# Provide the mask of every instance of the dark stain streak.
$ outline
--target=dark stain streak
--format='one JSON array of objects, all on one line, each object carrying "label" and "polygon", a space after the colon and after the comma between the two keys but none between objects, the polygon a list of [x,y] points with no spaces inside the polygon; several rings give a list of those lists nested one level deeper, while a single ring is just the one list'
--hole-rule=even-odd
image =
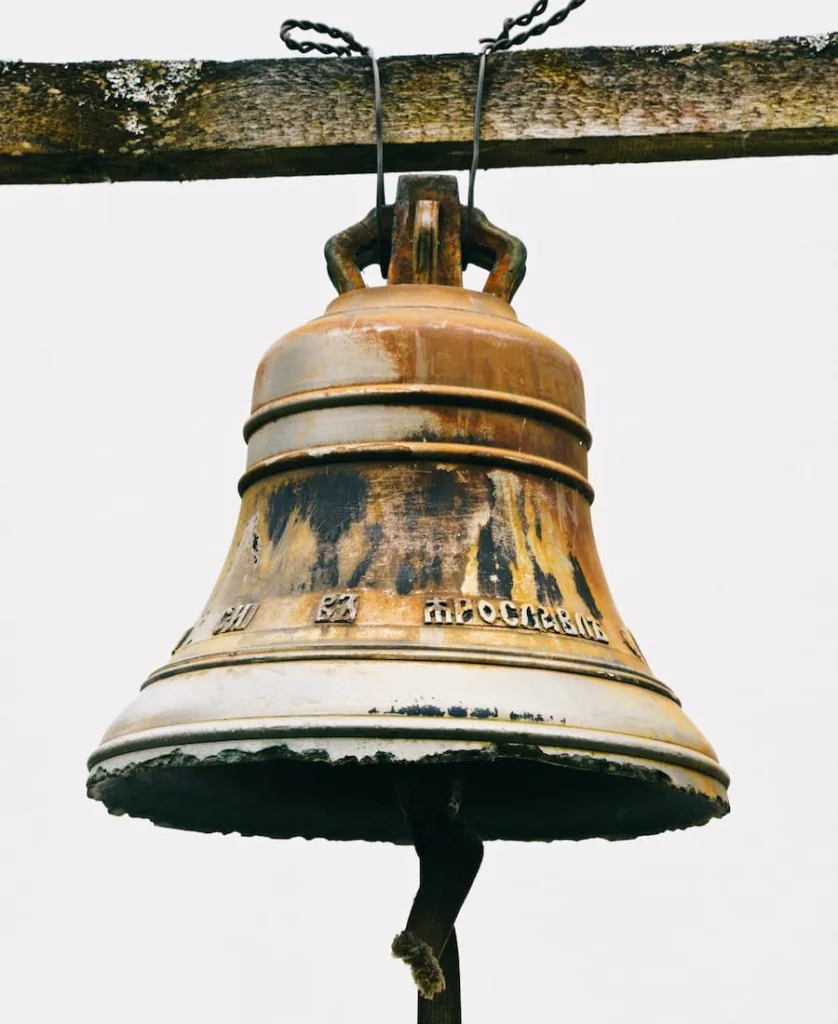
[{"label": "dark stain streak", "polygon": [[[470,710],[460,706],[449,707],[446,711],[433,705],[412,705],[398,708],[392,705],[388,713],[412,717],[428,717],[441,718],[447,715],[453,718],[461,719],[470,717],[477,720],[496,719],[500,716],[497,708],[475,708]],[[511,717],[515,720],[522,718],[534,721],[543,721],[542,717],[526,714],[517,716],[513,713]],[[369,714],[378,714],[378,708],[370,709]]]},{"label": "dark stain streak", "polygon": [[470,511],[470,495],[467,487],[459,478],[458,471],[439,468],[429,470],[424,468],[412,477],[412,482],[401,495],[401,516],[405,546],[401,553],[401,563],[396,571],[396,591],[403,596],[418,590],[439,589],[443,584],[445,553],[450,549],[452,536]]},{"label": "dark stain streak", "polygon": [[254,528],[252,535],[251,546],[254,564],[258,564],[260,555],[260,542],[258,532]]},{"label": "dark stain streak", "polygon": [[537,596],[540,604],[545,605],[555,604],[560,606],[563,602],[563,596],[559,585],[553,573],[545,573],[542,569],[535,556],[531,551],[527,542],[528,553],[530,553]]},{"label": "dark stain streak", "polygon": [[376,707],[369,709],[367,713],[372,715],[380,713]]},{"label": "dark stain streak", "polygon": [[[347,579],[346,586],[350,588],[355,588],[360,584],[369,570],[374,559],[380,547],[383,535],[383,526],[379,523],[367,524],[365,529],[367,548],[366,553]],[[366,583],[373,583],[369,579]]]},{"label": "dark stain streak", "polygon": [[396,590],[399,595],[404,596],[411,592],[416,583],[417,576],[415,568],[411,562],[405,561],[399,567],[396,578]]},{"label": "dark stain streak", "polygon": [[281,485],[269,495],[268,530],[270,540],[274,545],[279,541],[284,533],[293,510],[297,507],[296,490],[295,485]]},{"label": "dark stain streak", "polygon": [[477,552],[478,583],[481,593],[486,596],[510,599],[512,595],[513,575],[511,566],[516,565],[516,547],[511,524],[505,514],[498,514],[498,499],[494,482],[489,479],[490,491],[490,514],[488,522],[479,530]]},{"label": "dark stain streak", "polygon": [[270,540],[275,544],[281,540],[294,513],[303,521],[307,521],[318,540],[317,559],[313,568],[308,589],[315,589],[319,586],[334,587],[339,585],[337,545],[342,536],[357,522],[362,521],[366,516],[367,486],[362,475],[354,469],[331,468],[325,472],[319,472],[279,485],[269,498],[268,522]]},{"label": "dark stain streak", "polygon": [[459,478],[456,470],[435,469],[426,490],[425,499],[425,507],[427,515],[434,518],[439,517],[448,517],[459,514],[468,506],[468,491]]},{"label": "dark stain streak", "polygon": [[507,554],[502,545],[496,545],[494,536],[493,521],[491,520],[479,530],[477,551],[479,591],[487,596],[511,598],[513,578]]},{"label": "dark stain streak", "polygon": [[[409,594],[416,588],[425,590],[432,586],[440,587],[442,579],[442,561],[441,554],[437,551],[431,558],[426,551],[414,552],[400,564],[396,577],[396,590],[402,596]],[[416,568],[415,561],[419,561],[420,569]]]},{"label": "dark stain streak", "polygon": [[520,487],[516,495],[516,507],[521,524],[522,532],[526,535],[529,530],[529,522],[526,510],[526,496],[523,487]]},{"label": "dark stain streak", "polygon": [[317,473],[279,485],[269,498],[269,534],[272,542],[277,543],[281,538],[294,511],[298,512],[300,518],[309,522],[322,546],[334,545],[357,522],[363,519],[366,511],[367,485],[361,474],[354,470],[329,467],[329,471]]},{"label": "dark stain streak", "polygon": [[356,471],[348,469],[313,475],[304,482],[301,506],[321,544],[325,546],[335,545],[354,523],[364,519],[366,511],[367,485],[363,475]]},{"label": "dark stain streak", "polygon": [[431,705],[412,705],[397,709],[391,706],[390,713],[407,716],[428,717],[444,717],[446,712],[442,709]]},{"label": "dark stain streak", "polygon": [[438,586],[441,584],[442,576],[442,564],[440,552],[436,552],[433,557],[427,565],[423,565],[420,578],[421,587],[425,588],[430,584]]},{"label": "dark stain streak", "polygon": [[515,721],[524,720],[522,721],[543,722],[545,718],[540,714],[535,714],[527,712],[522,713],[510,712],[510,720]]},{"label": "dark stain streak", "polygon": [[[529,532],[530,525],[526,510],[525,495],[523,489],[517,494],[517,509],[521,524],[526,550],[531,562],[538,601],[543,605],[556,604],[561,605],[563,600],[561,589],[554,574],[543,570],[531,545]],[[540,513],[536,513],[535,531],[539,541],[541,538],[541,518]]]},{"label": "dark stain streak", "polygon": [[572,552],[568,554],[573,568],[574,581],[579,595],[591,611],[595,618],[601,619],[602,615],[587,581],[580,564]]}]

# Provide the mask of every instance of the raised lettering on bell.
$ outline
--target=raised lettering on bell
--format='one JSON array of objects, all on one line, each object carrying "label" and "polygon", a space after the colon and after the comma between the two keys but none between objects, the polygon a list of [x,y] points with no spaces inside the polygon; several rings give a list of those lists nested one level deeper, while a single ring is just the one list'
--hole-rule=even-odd
[{"label": "raised lettering on bell", "polygon": [[355,622],[358,613],[359,595],[350,593],[341,594],[327,594],[320,600],[315,617],[315,622],[321,624],[351,624]]},{"label": "raised lettering on bell", "polygon": [[241,631],[249,625],[259,607],[259,603],[249,603],[229,607],[222,612],[218,622],[213,630],[213,635]]},{"label": "raised lettering on bell", "polygon": [[425,625],[496,625],[511,628],[520,628],[582,638],[609,645],[609,640],[601,624],[595,618],[577,613],[573,619],[565,608],[537,606],[527,603],[517,603],[509,600],[493,601],[488,599],[448,598],[433,596],[425,601],[424,620]]}]

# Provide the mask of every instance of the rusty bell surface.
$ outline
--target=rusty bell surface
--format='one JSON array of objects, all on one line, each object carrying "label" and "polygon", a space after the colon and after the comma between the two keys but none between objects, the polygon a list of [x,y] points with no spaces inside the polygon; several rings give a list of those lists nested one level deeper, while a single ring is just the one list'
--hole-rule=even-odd
[{"label": "rusty bell surface", "polygon": [[485,839],[625,838],[699,824],[727,812],[727,774],[668,686],[656,678],[611,598],[592,535],[583,385],[577,364],[561,346],[519,322],[508,301],[523,273],[523,247],[476,213],[465,255],[492,270],[484,294],[461,288],[461,213],[454,180],[405,178],[386,219],[393,235],[388,286],[366,289],[359,269],[379,255],[374,218],[334,238],[327,248],[330,273],[341,292],[322,316],[282,337],[265,355],[256,375],[239,521],[226,563],[207,605],[165,666],[153,673],[90,759],[89,793],[111,809],[180,828],[285,837],[412,841],[396,795],[400,774],[462,778],[468,822]]}]

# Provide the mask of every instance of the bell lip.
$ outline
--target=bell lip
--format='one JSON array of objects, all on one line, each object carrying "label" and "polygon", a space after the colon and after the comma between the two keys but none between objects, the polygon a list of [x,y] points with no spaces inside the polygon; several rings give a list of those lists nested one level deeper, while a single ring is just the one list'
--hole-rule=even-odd
[{"label": "bell lip", "polygon": [[390,740],[415,740],[472,741],[482,744],[523,746],[548,751],[555,749],[574,753],[625,756],[660,765],[686,769],[718,782],[726,791],[731,778],[718,761],[696,750],[673,743],[604,730],[563,727],[554,723],[516,723],[493,720],[490,726],[481,721],[455,719],[405,720],[404,716],[382,714],[374,716],[306,716],[205,722],[192,725],[163,726],[137,731],[103,742],[88,760],[88,770],[92,772],[109,760],[150,750],[195,748],[208,744],[256,740],[271,746],[280,745],[283,740],[311,737],[327,745],[329,739],[370,739],[381,743],[382,753]]},{"label": "bell lip", "polygon": [[[114,752],[92,766],[87,785],[88,796],[103,803],[110,813],[149,820],[157,825],[191,831],[249,836],[379,842],[410,846],[412,839],[397,806],[380,805],[382,781],[392,791],[394,772],[457,772],[471,797],[467,818],[485,841],[580,841],[588,839],[625,840],[701,826],[730,812],[726,784],[700,770],[627,754],[487,741],[424,738],[369,740],[357,737],[324,736],[321,728],[314,739],[308,737],[185,743],[120,755]],[[269,802],[253,817],[238,811],[233,770],[261,773],[244,777],[280,794],[291,785],[292,805],[282,807],[277,820]],[[581,784],[583,793],[607,788],[618,801],[610,815],[593,809],[589,818],[584,795],[568,821],[560,795],[541,815],[532,786],[544,796],[545,783],[551,791]],[[315,811],[295,807],[317,777],[327,790],[315,788]],[[379,799],[368,809],[354,786],[363,782],[363,793],[378,788]],[[512,795],[514,809],[509,805],[509,772],[520,780]],[[492,778],[508,791],[486,801],[487,791],[495,793]],[[170,797],[193,791],[198,803]],[[225,773],[221,789],[216,792],[217,771]],[[533,796],[536,802],[521,813],[520,800],[529,805]],[[652,814],[647,808],[651,799],[657,808]],[[173,770],[179,779],[171,791]]]},{"label": "bell lip", "polygon": [[[90,767],[109,757],[155,746],[242,738],[271,740],[300,735],[368,736],[373,739],[406,736],[476,740],[584,750],[607,750],[689,768],[728,785],[729,777],[707,739],[670,695],[572,664],[531,666],[462,659],[461,652],[451,651],[446,662],[430,653],[404,661],[394,676],[393,663],[361,648],[348,660],[345,651],[332,649],[317,660],[295,657],[241,663],[223,659],[218,665],[184,663],[183,670],[169,674],[143,689],[110,727],[88,762]],[[471,707],[468,695],[472,680],[479,678],[481,707]]]},{"label": "bell lip", "polygon": [[[144,690],[112,726],[89,761],[88,793],[111,810],[188,830],[292,837],[402,842],[398,808],[381,802],[383,784],[392,795],[392,772],[447,765],[466,776],[474,824],[485,838],[514,840],[619,839],[699,825],[728,813],[727,776],[710,744],[678,706],[662,694],[610,680],[545,669],[461,665],[448,672],[432,661],[392,669],[383,660],[328,661],[226,667],[172,676]],[[249,779],[258,779],[252,804],[245,799]],[[258,794],[276,791],[280,803],[265,802]],[[230,765],[231,774],[215,774]],[[503,765],[516,764],[511,775]]]},{"label": "bell lip", "polygon": [[518,317],[513,308],[506,300],[483,292],[450,285],[426,284],[396,284],[361,288],[345,292],[334,298],[325,309],[324,317],[351,310],[365,309],[430,307],[455,311],[464,311],[518,321]]}]

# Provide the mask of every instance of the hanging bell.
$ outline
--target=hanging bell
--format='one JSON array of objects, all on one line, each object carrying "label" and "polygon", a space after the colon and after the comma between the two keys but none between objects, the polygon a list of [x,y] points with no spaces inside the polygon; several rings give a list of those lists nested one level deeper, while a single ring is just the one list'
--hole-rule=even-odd
[{"label": "hanging bell", "polygon": [[[471,828],[484,839],[535,840],[632,837],[700,824],[727,813],[727,774],[668,686],[653,675],[639,646],[615,608],[597,555],[591,525],[583,387],[577,364],[559,345],[518,322],[509,302],[524,273],[525,248],[475,212],[465,243],[455,178],[402,177],[397,202],[383,212],[390,259],[387,286],[366,289],[360,270],[378,259],[381,237],[373,215],[327,244],[327,264],[339,294],[321,317],[281,338],[263,358],[256,375],[239,521],[227,560],[208,603],[164,667],[151,674],[134,703],[114,722],[90,760],[89,793],[110,809],[181,829],[270,836],[415,842],[404,800],[404,780],[446,787],[454,777]],[[490,270],[483,294],[462,288],[463,258]]]}]

